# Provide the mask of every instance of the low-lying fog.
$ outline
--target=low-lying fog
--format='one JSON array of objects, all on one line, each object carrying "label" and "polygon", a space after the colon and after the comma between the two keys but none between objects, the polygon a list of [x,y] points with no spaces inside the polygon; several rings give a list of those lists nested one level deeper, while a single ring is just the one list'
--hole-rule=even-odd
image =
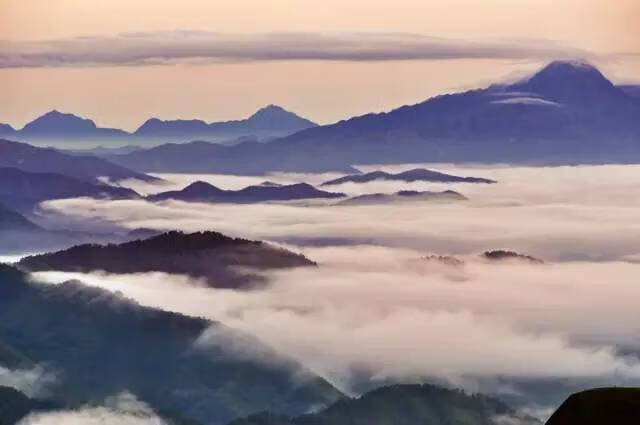
[{"label": "low-lying fog", "polygon": [[[276,241],[317,261],[320,267],[268,273],[271,284],[263,290],[244,292],[203,288],[183,277],[154,274],[118,276],[97,274],[41,273],[37,276],[54,283],[72,277],[122,293],[147,305],[211,318],[251,333],[273,347],[293,357],[346,390],[355,390],[364,382],[405,381],[428,377],[470,389],[543,400],[545,395],[528,392],[526,382],[560,382],[567,386],[598,383],[640,384],[640,315],[638,311],[640,264],[640,223],[638,219],[640,166],[596,166],[536,168],[432,166],[427,167],[454,174],[496,179],[498,184],[442,184],[387,182],[342,185],[326,189],[354,194],[405,190],[457,190],[471,200],[446,204],[423,203],[374,206],[330,206],[326,202],[258,205],[212,205],[171,201],[155,204],[142,201],[101,201],[78,199],[47,202],[41,208],[58,219],[94,225],[98,221],[131,228],[214,230],[232,235]],[[259,177],[164,175],[171,182],[160,187],[135,185],[135,189],[148,193],[181,187],[196,179],[233,189],[267,180],[285,183],[303,181],[317,184],[334,176],[278,175]],[[478,256],[483,250],[510,248],[546,260],[544,265],[523,262],[489,263]],[[453,267],[420,258],[431,253],[458,255],[466,265]],[[416,166],[383,167],[394,172]]]}]

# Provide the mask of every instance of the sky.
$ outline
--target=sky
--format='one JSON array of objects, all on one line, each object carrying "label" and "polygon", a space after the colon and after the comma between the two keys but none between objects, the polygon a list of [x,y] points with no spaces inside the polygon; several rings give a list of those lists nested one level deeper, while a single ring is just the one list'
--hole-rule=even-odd
[{"label": "sky", "polygon": [[525,75],[555,58],[583,58],[595,63],[616,82],[640,82],[637,71],[640,67],[640,3],[636,0],[397,0],[393,2],[378,0],[136,0],[0,0],[0,120],[17,128],[48,110],[55,109],[93,118],[99,125],[133,130],[151,116],[162,118],[198,118],[213,121],[246,117],[264,105],[275,103],[322,124],[369,112],[385,111],[404,104],[416,103],[437,94],[476,87]]}]

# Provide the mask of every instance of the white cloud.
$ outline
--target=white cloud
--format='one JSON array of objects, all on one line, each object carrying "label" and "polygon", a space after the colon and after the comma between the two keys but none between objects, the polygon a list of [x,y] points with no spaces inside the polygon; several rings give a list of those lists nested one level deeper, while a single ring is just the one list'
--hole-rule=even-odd
[{"label": "white cloud", "polygon": [[29,369],[8,369],[0,366],[0,386],[11,387],[25,394],[30,397],[39,397],[48,395],[50,385],[56,382],[57,378],[56,373],[42,365],[37,365]]},{"label": "white cloud", "polygon": [[107,398],[103,406],[88,406],[75,410],[64,410],[32,414],[21,420],[18,425],[116,425],[164,425],[165,421],[160,418],[144,403],[140,401],[133,395],[124,391],[123,393]]},{"label": "white cloud", "polygon": [[99,36],[30,41],[13,41],[7,40],[0,42],[0,68],[104,65],[141,65],[172,63],[206,63],[244,61],[315,60],[350,61],[425,60],[473,58],[486,59],[545,59],[585,57],[593,57],[591,53],[552,41],[544,40],[454,40],[407,33],[309,32],[282,32],[250,34],[228,34],[205,31],[176,30],[138,33],[123,33],[112,36]]}]

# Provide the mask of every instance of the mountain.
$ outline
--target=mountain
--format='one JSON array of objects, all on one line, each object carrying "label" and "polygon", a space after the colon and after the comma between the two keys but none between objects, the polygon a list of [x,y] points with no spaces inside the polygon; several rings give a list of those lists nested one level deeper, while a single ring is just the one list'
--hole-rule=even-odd
[{"label": "mountain", "polygon": [[264,282],[264,278],[245,270],[239,272],[238,268],[257,270],[263,270],[311,266],[316,264],[304,256],[263,242],[230,237],[214,232],[202,232],[187,234],[174,231],[147,239],[128,242],[121,244],[100,245],[90,244],[77,246],[62,251],[23,258],[18,264],[21,268],[31,271],[46,271],[50,270],[88,272],[101,270],[112,273],[136,273],[157,271],[176,274],[183,274],[200,279],[205,279],[210,286],[225,288],[244,288]]},{"label": "mountain", "polygon": [[139,198],[138,194],[130,189],[89,182],[60,174],[48,173],[35,173],[27,172],[17,168],[0,168],[0,202],[19,210],[30,210],[39,203],[46,200],[79,197],[86,197],[116,199],[132,199]]},{"label": "mountain", "polygon": [[[28,276],[12,267],[0,265],[0,341],[32,359],[58,378],[42,388],[50,395],[47,400],[68,405],[78,401],[97,404],[108,396],[128,391],[155,409],[174,411],[183,417],[214,425],[226,423],[236,417],[244,416],[266,409],[285,414],[298,415],[308,411],[313,406],[325,406],[343,397],[339,391],[298,364],[260,344],[257,340],[214,322],[141,306],[117,294],[75,282],[67,282],[55,285],[33,282]],[[234,349],[240,343],[247,351]]]},{"label": "mountain", "polygon": [[391,194],[383,194],[383,193],[359,195],[339,202],[335,205],[348,206],[373,205],[410,202],[427,201],[433,201],[446,202],[467,200],[466,197],[455,191],[448,190],[443,192],[421,191],[401,191]]},{"label": "mountain", "polygon": [[545,424],[548,425],[603,425],[607,424],[624,425],[634,425],[640,423],[640,388],[601,388],[581,392],[571,395],[558,409]]},{"label": "mountain", "polygon": [[34,413],[53,410],[59,407],[58,404],[32,399],[21,392],[13,388],[0,386],[0,425],[13,425],[29,414]]},{"label": "mountain", "polygon": [[319,190],[308,184],[302,183],[287,185],[275,185],[271,184],[267,185],[262,184],[248,187],[237,191],[231,190],[223,190],[203,181],[198,181],[193,183],[181,190],[164,192],[152,195],[147,198],[152,201],[158,201],[170,199],[195,202],[236,203],[254,203],[272,201],[284,201],[308,199],[317,199],[321,198],[328,199],[345,197],[343,193],[328,192]]},{"label": "mountain", "polygon": [[[369,114],[327,125],[306,129],[264,145],[250,144],[202,149],[194,171],[202,172],[204,163],[210,171],[242,174],[263,174],[270,171],[313,172],[344,170],[355,164],[376,164],[434,162],[468,162],[547,164],[606,163],[640,163],[640,100],[619,87],[615,86],[593,66],[582,62],[555,61],[530,77],[512,84],[495,84],[486,88],[438,96],[414,105],[404,106],[385,113]],[[176,170],[169,158],[159,159],[159,152],[142,151],[112,159],[116,162],[136,170],[153,171]],[[184,162],[179,168],[188,169],[190,163]],[[180,150],[172,151],[175,159]]]},{"label": "mountain", "polygon": [[21,136],[49,138],[81,137],[88,138],[110,138],[128,135],[123,130],[97,127],[92,120],[83,118],[72,114],[60,112],[56,110],[52,110],[26,124],[18,133]]},{"label": "mountain", "polygon": [[640,99],[640,85],[623,85],[617,87],[628,95],[632,97]]},{"label": "mountain", "polygon": [[[249,141],[230,146],[209,142],[197,141],[188,143],[168,143],[156,147],[140,150],[126,154],[104,156],[105,159],[129,168],[145,172],[200,173],[263,175],[269,170],[318,172],[333,171],[347,173],[358,172],[352,166],[342,161],[338,165],[334,166],[325,162],[317,162],[311,157],[298,158],[290,163],[275,153],[282,151],[281,147],[271,145],[277,142],[263,143]],[[295,155],[291,152],[282,152],[283,155],[290,154]]]},{"label": "mountain", "polygon": [[0,124],[0,136],[23,141],[53,144],[81,150],[97,142],[106,142],[110,145],[120,145],[124,143],[155,142],[205,140],[229,143],[238,143],[244,137],[253,137],[262,141],[291,134],[318,125],[276,105],[268,105],[246,119],[211,123],[196,119],[161,120],[157,118],[150,118],[132,133],[119,129],[98,127],[94,121],[80,116],[55,110],[50,111],[28,123],[22,128],[17,130],[7,124]]},{"label": "mountain", "polygon": [[544,261],[529,255],[523,254],[517,252],[505,250],[493,250],[489,251],[485,251],[482,255],[485,259],[492,261],[517,260],[523,261],[535,264],[543,264]]},{"label": "mountain", "polygon": [[90,156],[76,156],[65,154],[53,149],[37,147],[27,144],[0,139],[0,168],[16,168],[24,171],[36,173],[51,173],[60,174],[91,182],[98,182],[100,177],[105,177],[115,181],[126,179],[137,179],[145,181],[153,181],[158,179],[144,174],[132,171],[119,165],[114,164],[102,159]]},{"label": "mountain", "polygon": [[152,118],[148,120],[133,133],[136,137],[153,138],[160,141],[175,140],[187,141],[196,139],[201,140],[210,140],[219,141],[226,138],[253,135],[263,138],[287,135],[297,131],[317,126],[318,125],[276,105],[268,105],[244,120],[207,123],[199,119],[183,120],[163,120]]},{"label": "mountain", "polygon": [[520,416],[507,406],[498,400],[480,395],[470,395],[458,390],[451,390],[431,385],[396,385],[379,388],[358,398],[342,400],[319,412],[293,417],[264,412],[233,421],[228,425],[414,425],[418,424],[439,425],[494,425],[499,424],[540,425],[539,421],[530,417]]},{"label": "mountain", "polygon": [[426,169],[421,169],[417,168],[395,174],[382,171],[375,171],[363,174],[349,175],[322,183],[320,186],[337,185],[350,182],[355,183],[364,183],[377,180],[384,180],[410,182],[420,181],[431,182],[447,182],[456,183],[460,182],[471,183],[497,183],[493,180],[474,177],[460,177]]},{"label": "mountain", "polygon": [[[31,231],[35,231],[41,229],[37,225],[33,223],[20,214],[8,208],[1,203],[0,204],[0,231],[4,231],[8,230],[15,231],[20,231],[24,230]],[[2,181],[0,179],[0,184]]]}]

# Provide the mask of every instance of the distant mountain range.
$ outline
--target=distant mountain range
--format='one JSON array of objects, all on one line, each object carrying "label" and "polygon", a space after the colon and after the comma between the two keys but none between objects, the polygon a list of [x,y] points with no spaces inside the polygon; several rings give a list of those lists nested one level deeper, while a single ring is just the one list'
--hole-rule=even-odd
[{"label": "distant mountain range", "polygon": [[244,143],[234,146],[208,144],[170,145],[109,158],[115,162],[140,171],[170,172],[185,171],[192,167],[194,172],[223,172],[259,175],[271,171],[312,172],[349,170],[352,165],[429,162],[500,162],[537,164],[626,163],[640,162],[640,100],[635,87],[614,85],[596,68],[584,62],[556,61],[548,65],[530,77],[513,84],[496,84],[486,88],[435,97],[416,105],[404,106],[386,113],[369,114],[332,124],[306,129],[267,144]]},{"label": "distant mountain range", "polygon": [[32,256],[23,258],[18,264],[21,268],[31,271],[73,271],[88,272],[101,270],[112,273],[137,273],[158,271],[168,273],[189,275],[194,278],[203,279],[212,287],[229,288],[245,288],[262,283],[264,279],[246,270],[241,272],[236,269],[262,270],[314,266],[314,262],[299,254],[262,242],[229,237],[215,232],[203,232],[187,234],[174,231],[142,240],[132,241],[117,245],[103,245],[89,244],[76,246],[62,251]]},{"label": "distant mountain range", "polygon": [[317,199],[321,198],[328,199],[345,197],[345,194],[319,190],[311,185],[304,183],[285,185],[265,184],[250,186],[240,190],[224,190],[205,182],[197,181],[178,191],[173,191],[163,192],[149,196],[147,199],[154,201],[168,200],[169,199],[196,202],[229,203],[252,203],[272,201],[286,201],[308,199]]},{"label": "distant mountain range", "polygon": [[111,180],[136,179],[147,181],[159,180],[139,172],[132,171],[122,166],[111,163],[103,159],[92,156],[76,156],[63,153],[53,149],[37,147],[27,144],[0,139],[0,168],[13,168],[32,173],[50,173],[63,175],[98,184],[101,178],[107,178]]},{"label": "distant mountain range", "polygon": [[150,118],[136,130],[131,133],[119,129],[98,127],[94,121],[76,115],[55,110],[48,112],[25,125],[22,129],[17,130],[6,124],[0,124],[0,136],[21,141],[34,142],[71,142],[75,141],[88,142],[139,142],[150,141],[155,142],[205,140],[220,142],[229,139],[234,139],[244,136],[252,136],[261,140],[285,136],[294,132],[317,126],[313,122],[275,105],[268,105],[246,119],[231,121],[207,123],[199,119],[183,120],[161,120],[157,118]]},{"label": "distant mountain range", "polygon": [[412,191],[406,190],[390,194],[377,193],[373,194],[368,194],[356,196],[339,202],[335,205],[350,206],[368,205],[393,204],[408,202],[425,201],[435,201],[446,202],[467,200],[466,197],[457,192],[449,190],[440,192],[426,191]]},{"label": "distant mountain range", "polygon": [[[157,411],[174,412],[186,420],[195,420],[204,424],[223,425],[236,418],[268,409],[280,414],[299,415],[317,407],[329,405],[343,397],[340,391],[299,364],[263,345],[252,337],[207,320],[144,307],[120,295],[72,281],[55,285],[38,283],[15,268],[0,264],[0,344],[13,360],[27,359],[28,363],[40,365],[56,375],[55,381],[41,384],[50,401],[72,407],[82,404],[100,404],[106,397],[126,391],[134,394]],[[0,358],[0,366],[13,369],[30,367]],[[234,351],[237,343],[261,355],[254,357]]]},{"label": "distant mountain range", "polygon": [[462,182],[467,183],[497,183],[493,180],[474,177],[461,177],[426,169],[414,169],[394,174],[382,171],[375,171],[363,174],[349,175],[324,182],[319,186],[337,185],[347,183],[364,183],[378,180],[410,182],[422,181],[427,182],[458,183]]}]

